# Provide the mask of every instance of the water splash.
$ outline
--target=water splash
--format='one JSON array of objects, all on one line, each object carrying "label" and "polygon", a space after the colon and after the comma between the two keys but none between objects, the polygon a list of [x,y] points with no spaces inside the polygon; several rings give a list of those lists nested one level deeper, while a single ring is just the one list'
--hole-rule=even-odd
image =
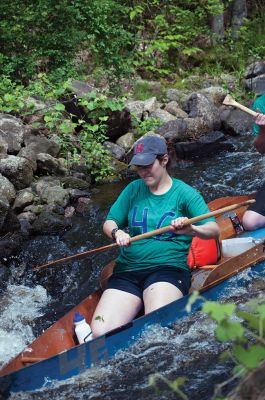
[{"label": "water splash", "polygon": [[35,319],[43,314],[44,307],[48,304],[50,300],[45,289],[39,285],[31,288],[21,285],[9,285],[6,292],[0,307],[1,316],[0,323],[0,367],[11,358],[20,352],[30,343],[35,339],[32,329]]}]

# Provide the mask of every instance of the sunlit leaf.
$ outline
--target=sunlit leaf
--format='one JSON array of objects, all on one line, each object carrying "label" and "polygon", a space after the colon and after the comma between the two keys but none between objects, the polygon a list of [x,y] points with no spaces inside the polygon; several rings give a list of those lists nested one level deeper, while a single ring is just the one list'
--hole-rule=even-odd
[{"label": "sunlit leaf", "polygon": [[202,306],[202,311],[206,313],[213,319],[218,322],[220,322],[229,317],[232,315],[236,308],[237,307],[233,304],[219,304],[215,302],[207,301],[209,302],[204,303],[203,308]]},{"label": "sunlit leaf", "polygon": [[261,361],[265,360],[265,347],[260,345],[254,345],[247,349],[237,344],[234,348],[234,354],[239,363],[240,363],[249,369],[253,369],[257,367],[260,363]]},{"label": "sunlit leaf", "polygon": [[240,323],[239,322],[223,321],[222,322],[218,327],[217,327],[215,332],[218,339],[219,340],[223,342],[238,339],[242,339],[244,334],[244,329]]}]

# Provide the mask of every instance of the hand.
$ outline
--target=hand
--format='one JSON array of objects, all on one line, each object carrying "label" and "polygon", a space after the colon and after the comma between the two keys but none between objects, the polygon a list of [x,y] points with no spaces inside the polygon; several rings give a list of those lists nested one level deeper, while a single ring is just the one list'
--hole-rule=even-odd
[{"label": "hand", "polygon": [[193,229],[193,225],[189,224],[187,224],[188,220],[188,218],[186,217],[180,217],[171,221],[171,224],[176,234],[184,235],[188,235],[195,236],[195,230]]},{"label": "hand", "polygon": [[261,111],[258,109],[256,110],[257,114],[254,118],[254,122],[258,125],[264,127],[265,125],[265,115],[259,112]]},{"label": "hand", "polygon": [[128,246],[131,244],[130,241],[130,235],[125,232],[122,230],[118,230],[115,234],[116,243],[121,247]]}]

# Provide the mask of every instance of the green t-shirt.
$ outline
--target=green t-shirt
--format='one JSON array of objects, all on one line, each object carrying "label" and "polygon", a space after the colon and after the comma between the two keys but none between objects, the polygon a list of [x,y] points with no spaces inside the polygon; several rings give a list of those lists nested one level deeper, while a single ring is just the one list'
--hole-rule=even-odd
[{"label": "green t-shirt", "polygon": [[[261,113],[265,114],[265,94],[263,94],[256,99],[253,104],[253,109],[255,112],[258,108],[259,109]],[[259,127],[258,125],[254,123],[253,126],[253,132],[255,136],[257,136],[259,131]]]},{"label": "green t-shirt", "polygon": [[[177,179],[173,178],[171,187],[165,194],[157,195],[151,193],[148,187],[141,178],[132,182],[124,189],[108,213],[107,220],[111,220],[115,221],[120,229],[129,228],[130,236],[134,236],[166,226],[170,224],[172,219],[183,216],[190,218],[209,212],[209,209],[201,195],[192,187]],[[191,236],[183,235],[177,235],[171,231],[158,236],[141,240],[131,244],[130,246],[121,248],[114,272],[137,270],[163,265],[188,269],[187,260],[188,251],[192,240]],[[196,224],[202,224],[208,221],[214,221],[214,218],[208,218]]]}]

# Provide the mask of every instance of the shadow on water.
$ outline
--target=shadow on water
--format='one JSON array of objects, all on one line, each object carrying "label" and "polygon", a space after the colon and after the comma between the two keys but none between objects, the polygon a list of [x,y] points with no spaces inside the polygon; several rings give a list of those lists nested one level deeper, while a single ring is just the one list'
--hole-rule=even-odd
[{"label": "shadow on water", "polygon": [[[94,369],[50,389],[26,395],[22,394],[12,395],[12,399],[42,399],[52,396],[56,399],[120,399],[125,397],[143,399],[172,399],[177,397],[168,391],[157,395],[148,384],[148,375],[159,371],[169,379],[174,379],[177,375],[188,376],[187,394],[194,400],[211,398],[214,384],[227,378],[230,373],[231,365],[218,363],[218,357],[223,348],[215,342],[212,325],[199,313],[169,328],[156,327],[146,333],[142,339],[127,352],[120,353],[115,359],[100,368]],[[14,271],[9,286],[23,298],[29,309],[34,308],[34,313],[25,312],[18,316],[21,324],[18,337],[23,339],[16,350],[21,351],[32,339],[32,335],[37,335],[85,297],[98,285],[99,274],[103,266],[115,257],[115,251],[108,251],[91,256],[84,260],[56,266],[36,274],[32,269],[36,266],[47,262],[108,244],[108,239],[102,234],[102,225],[110,206],[128,181],[100,186],[94,192],[90,208],[85,215],[72,216],[72,228],[60,235],[34,237],[25,244],[22,252],[12,261],[11,270],[21,269],[26,271],[19,279]],[[231,153],[225,152],[209,157],[180,162],[174,169],[173,175],[198,189],[208,202],[218,197],[251,193],[259,187],[263,179],[265,170],[265,161],[250,145],[252,138],[249,133],[236,138],[229,139],[235,150]],[[11,295],[7,289],[0,307],[0,315],[5,315],[0,324],[0,338],[2,349],[8,348],[10,342],[4,340],[6,329],[12,329],[7,313],[10,308],[11,298],[15,298],[15,294]],[[243,293],[239,288],[232,301],[242,302],[248,292],[245,288]],[[246,271],[243,280],[245,286],[252,285]],[[21,285],[30,288],[28,292],[19,292]],[[42,288],[46,294],[38,292],[37,288]]]}]

